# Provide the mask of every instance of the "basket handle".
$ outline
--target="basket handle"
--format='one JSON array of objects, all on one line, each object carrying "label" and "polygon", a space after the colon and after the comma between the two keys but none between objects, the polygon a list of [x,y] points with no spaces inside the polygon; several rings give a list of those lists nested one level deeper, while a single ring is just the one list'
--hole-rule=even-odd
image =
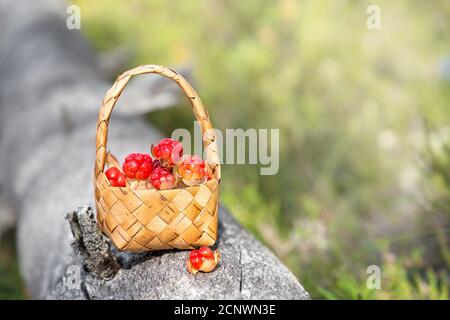
[{"label": "basket handle", "polygon": [[217,149],[216,136],[211,123],[208,113],[205,107],[197,94],[187,81],[179,74],[175,71],[166,67],[155,65],[143,65],[127,71],[118,77],[113,85],[107,92],[104,98],[99,112],[96,136],[96,147],[95,178],[99,173],[104,171],[107,154],[106,146],[107,146],[108,127],[110,116],[115,105],[125,87],[132,76],[143,74],[155,73],[175,81],[182,90],[190,102],[196,120],[200,123],[203,145],[206,150],[206,163],[210,171],[215,178],[220,182],[220,167]]}]

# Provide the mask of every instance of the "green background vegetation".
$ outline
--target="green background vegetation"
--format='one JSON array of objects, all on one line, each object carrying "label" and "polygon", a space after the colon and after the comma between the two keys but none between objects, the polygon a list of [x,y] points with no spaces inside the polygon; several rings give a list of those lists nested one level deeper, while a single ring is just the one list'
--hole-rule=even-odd
[{"label": "green background vegetation", "polygon": [[[221,200],[242,223],[273,250],[289,267],[314,298],[339,299],[448,299],[450,255],[449,244],[450,198],[450,47],[450,1],[375,1],[381,9],[382,30],[368,30],[366,8],[374,1],[256,1],[141,1],[77,0],[82,12],[82,30],[99,52],[121,47],[132,48],[133,58],[128,66],[149,63],[192,67],[195,87],[204,101],[217,128],[280,128],[280,172],[274,176],[259,176],[259,166],[243,165],[224,165]],[[177,127],[192,129],[192,113],[182,100],[182,107],[150,113],[149,119],[167,134]],[[381,290],[368,290],[366,268],[370,265],[380,265],[382,274]]]}]

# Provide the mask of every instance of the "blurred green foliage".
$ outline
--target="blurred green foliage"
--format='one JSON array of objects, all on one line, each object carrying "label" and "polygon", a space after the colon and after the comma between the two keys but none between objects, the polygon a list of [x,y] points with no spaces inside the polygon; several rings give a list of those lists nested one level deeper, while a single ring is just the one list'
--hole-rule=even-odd
[{"label": "blurred green foliage", "polygon": [[7,299],[24,299],[26,295],[23,289],[22,282],[19,271],[19,268],[17,264],[17,259],[15,253],[15,234],[14,230],[9,230],[8,232],[4,233],[0,239],[0,300]]},{"label": "blurred green foliage", "polygon": [[[441,67],[440,61],[450,55],[450,1],[376,1],[381,10],[381,30],[369,30],[366,26],[368,1],[257,1],[145,1],[131,0],[122,2],[77,0],[82,12],[82,30],[100,51],[121,47],[131,48],[135,54],[130,66],[147,63],[192,66],[196,88],[208,108],[216,128],[280,128],[280,172],[274,176],[260,176],[258,166],[224,165],[222,200],[245,226],[271,247],[290,268],[315,298],[448,298],[449,177],[450,154],[444,154],[442,145],[449,139],[450,100],[449,67]],[[177,127],[193,128],[190,108],[180,108],[152,113],[149,118],[168,134]],[[382,272],[382,290],[368,290],[366,268],[371,264],[380,265]],[[438,158],[429,156],[428,141],[432,144]]]}]

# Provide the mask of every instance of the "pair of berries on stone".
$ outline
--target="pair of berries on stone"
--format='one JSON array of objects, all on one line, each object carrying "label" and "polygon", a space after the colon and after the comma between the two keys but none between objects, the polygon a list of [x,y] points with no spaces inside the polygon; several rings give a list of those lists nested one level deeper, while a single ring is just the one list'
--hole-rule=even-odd
[{"label": "pair of berries on stone", "polygon": [[214,270],[218,263],[220,259],[220,255],[217,250],[213,251],[208,247],[202,247],[197,250],[193,250],[190,252],[188,260],[186,262],[186,266],[188,271],[195,274],[199,271],[206,272],[210,272]]}]

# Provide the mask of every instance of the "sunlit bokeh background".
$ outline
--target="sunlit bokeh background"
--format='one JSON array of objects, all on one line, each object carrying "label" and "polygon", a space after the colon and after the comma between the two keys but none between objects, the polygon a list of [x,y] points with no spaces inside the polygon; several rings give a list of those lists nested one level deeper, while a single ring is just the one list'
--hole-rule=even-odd
[{"label": "sunlit bokeh background", "polygon": [[[100,53],[125,47],[133,56],[126,67],[149,63],[192,68],[191,80],[208,108],[216,128],[280,128],[280,172],[273,176],[261,176],[256,165],[224,165],[221,200],[241,223],[269,247],[288,266],[314,298],[347,299],[448,299],[450,250],[450,1],[387,1],[306,1],[284,0],[210,1],[78,0],[73,2],[81,7],[82,32]],[[192,130],[192,114],[183,99],[178,107],[149,114],[147,119],[168,135],[176,128],[185,127]],[[0,251],[0,284],[7,297],[22,296],[12,250],[8,247]],[[381,290],[371,290],[366,285],[368,265],[379,265],[382,273]],[[381,30],[367,28],[367,6],[376,4],[381,9]]]}]

